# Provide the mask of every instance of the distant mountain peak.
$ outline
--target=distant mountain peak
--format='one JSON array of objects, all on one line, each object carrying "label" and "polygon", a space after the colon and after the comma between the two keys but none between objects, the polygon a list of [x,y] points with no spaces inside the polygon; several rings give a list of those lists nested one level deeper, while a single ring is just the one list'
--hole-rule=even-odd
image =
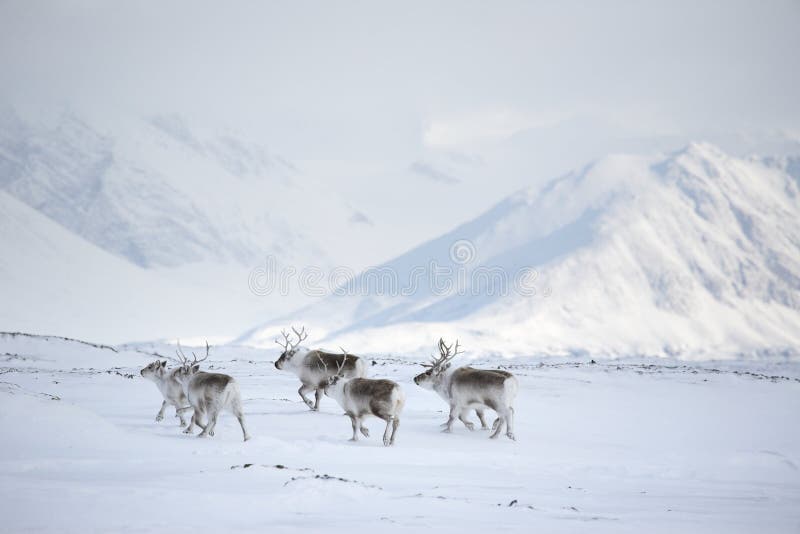
[{"label": "distant mountain peak", "polygon": [[[250,268],[262,263],[269,254],[280,254],[282,263],[295,266],[331,264],[330,252],[312,238],[322,227],[327,231],[350,229],[356,221],[358,228],[370,228],[369,219],[352,217],[361,212],[308,176],[296,181],[299,171],[288,161],[255,142],[230,135],[194,128],[180,114],[161,114],[145,119],[123,120],[105,134],[67,108],[43,122],[26,122],[7,109],[0,117],[0,188],[84,239],[140,267],[174,267],[195,263],[230,263]],[[307,208],[301,217],[294,207],[300,199]]]},{"label": "distant mountain peak", "polygon": [[[706,358],[798,353],[800,345],[800,206],[792,192],[798,187],[783,162],[773,166],[762,160],[733,158],[714,145],[700,142],[663,156],[610,155],[540,187],[518,191],[479,216],[381,266],[405,281],[411,272],[432,262],[465,271],[467,289],[482,284],[469,277],[485,268],[511,276],[521,268],[535,269],[534,296],[512,291],[505,295],[437,293],[424,285],[411,294],[395,296],[375,293],[364,274],[356,278],[352,296],[335,296],[251,330],[241,341],[260,345],[280,323],[298,319],[326,336],[323,343],[381,351],[381,340],[391,339],[393,350],[423,351],[418,331],[459,336],[477,351],[501,351],[508,354],[573,354],[579,352],[601,356],[652,355]],[[462,264],[450,256],[456,242],[471,248],[470,261]]]}]

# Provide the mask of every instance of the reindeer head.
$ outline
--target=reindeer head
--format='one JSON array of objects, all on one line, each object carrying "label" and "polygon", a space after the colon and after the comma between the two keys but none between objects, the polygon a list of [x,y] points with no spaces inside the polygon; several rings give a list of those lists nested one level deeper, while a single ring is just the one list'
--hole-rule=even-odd
[{"label": "reindeer head", "polygon": [[280,332],[284,338],[282,342],[276,339],[275,342],[279,345],[283,347],[283,351],[279,358],[275,363],[275,367],[278,369],[284,369],[285,366],[291,364],[294,357],[299,354],[304,354],[308,351],[298,346],[308,337],[303,326],[299,332],[292,325],[292,330],[297,337],[297,341],[292,341],[291,335],[283,330]]},{"label": "reindeer head", "polygon": [[192,352],[193,360],[190,362],[188,358],[184,354],[178,340],[178,348],[176,352],[181,361],[180,367],[176,369],[173,375],[176,380],[183,385],[187,384],[192,377],[200,371],[200,362],[205,361],[209,356],[210,348],[206,340],[206,353],[204,357],[199,359],[194,352]]},{"label": "reindeer head", "polygon": [[329,375],[326,382],[323,387],[324,393],[329,396],[340,388],[347,381],[344,376],[345,363],[346,363],[348,356],[347,352],[341,348],[343,356],[341,363],[337,363],[337,369],[335,374],[329,374],[328,366],[320,355],[319,360],[326,372],[326,375]]},{"label": "reindeer head", "polygon": [[153,362],[144,368],[140,371],[141,376],[153,380],[163,378],[166,372],[167,360],[159,360],[154,362]]},{"label": "reindeer head", "polygon": [[414,378],[414,382],[421,387],[428,389],[434,389],[441,381],[446,371],[450,368],[452,359],[464,351],[459,351],[459,344],[456,339],[455,347],[446,345],[441,337],[438,344],[440,357],[434,357],[430,363],[421,364],[429,369]]}]

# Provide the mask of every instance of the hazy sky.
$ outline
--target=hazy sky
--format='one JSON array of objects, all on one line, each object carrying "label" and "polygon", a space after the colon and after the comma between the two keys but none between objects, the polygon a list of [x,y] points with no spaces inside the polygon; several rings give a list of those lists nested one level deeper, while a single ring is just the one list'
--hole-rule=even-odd
[{"label": "hazy sky", "polygon": [[471,136],[462,132],[450,140],[441,124],[492,121],[495,130],[513,129],[588,112],[665,132],[711,122],[723,127],[796,127],[800,121],[800,30],[800,3],[795,0],[755,2],[424,2],[418,3],[346,2],[48,2],[25,0],[0,3],[0,50],[4,98],[53,99],[134,111],[172,110],[204,114],[272,134],[292,147],[328,145],[332,131],[343,145],[404,140],[410,144],[421,143],[430,128],[440,132],[427,138],[442,144]]},{"label": "hazy sky", "polygon": [[[447,217],[422,221],[428,234],[442,231],[518,187],[528,178],[489,169],[475,175],[492,181],[491,190],[436,164],[444,159],[484,165],[484,152],[518,132],[580,117],[612,122],[636,135],[694,137],[704,131],[800,131],[800,5],[798,1],[641,2],[214,2],[58,2],[25,0],[0,2],[0,97],[21,110],[56,104],[77,108],[113,122],[115,116],[178,112],[196,124],[219,125],[254,136],[301,166],[337,182],[372,219],[403,215],[395,199],[381,200],[389,192],[373,185],[414,178],[408,198],[432,196],[449,187],[458,206]],[[407,246],[420,239],[417,233],[399,239]],[[435,211],[438,199],[419,207]]]}]

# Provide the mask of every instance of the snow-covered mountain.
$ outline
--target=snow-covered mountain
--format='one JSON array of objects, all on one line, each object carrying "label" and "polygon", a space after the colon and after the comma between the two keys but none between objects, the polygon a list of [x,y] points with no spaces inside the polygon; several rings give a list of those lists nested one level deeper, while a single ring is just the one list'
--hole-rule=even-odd
[{"label": "snow-covered mountain", "polygon": [[236,137],[195,131],[179,116],[170,115],[124,121],[115,125],[109,134],[67,111],[45,124],[28,123],[7,109],[0,118],[0,188],[93,244],[142,267],[172,267],[198,261],[229,262],[251,267],[269,254],[279,255],[286,264],[330,264],[329,254],[311,236],[322,227],[359,232],[352,218],[362,215],[311,178],[298,179],[299,171],[289,162],[259,145]]},{"label": "snow-covered mountain", "polygon": [[[465,346],[478,352],[616,355],[647,354],[705,358],[772,353],[797,354],[800,343],[800,176],[797,159],[733,158],[710,144],[694,143],[679,152],[653,157],[614,155],[552,181],[547,187],[520,191],[499,203],[481,216],[373,270],[364,272],[323,302],[272,320],[243,334],[240,342],[268,346],[278,328],[294,322],[308,325],[322,344],[366,351],[428,351],[438,336],[459,336]],[[430,284],[431,271],[450,268],[452,287]],[[504,296],[500,283],[505,274],[509,286]],[[409,279],[420,282],[415,291],[408,291]]]},{"label": "snow-covered mountain", "polygon": [[340,196],[257,143],[188,126],[181,117],[171,115],[119,120],[110,127],[67,111],[39,119],[23,118],[8,108],[0,114],[0,238],[5,253],[0,261],[0,294],[4,295],[0,319],[5,329],[109,339],[115,341],[168,336],[232,336],[260,316],[303,303],[302,295],[290,294],[271,299],[254,295],[248,284],[249,273],[273,256],[277,267],[313,265],[324,269],[334,263],[324,237],[327,232],[347,233],[357,239],[374,230],[357,219],[365,216]]}]

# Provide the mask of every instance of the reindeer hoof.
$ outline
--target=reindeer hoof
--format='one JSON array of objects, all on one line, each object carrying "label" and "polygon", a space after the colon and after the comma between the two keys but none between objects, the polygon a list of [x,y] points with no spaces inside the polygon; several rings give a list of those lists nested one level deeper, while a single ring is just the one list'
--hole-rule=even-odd
[{"label": "reindeer hoof", "polygon": [[214,431],[210,431],[209,433],[208,431],[208,436],[214,437],[213,436],[215,435]]},{"label": "reindeer hoof", "polygon": [[360,430],[363,435],[368,438],[369,436],[369,430],[365,427],[361,427]]},{"label": "reindeer hoof", "polygon": [[516,441],[515,435],[513,433],[509,432],[508,434],[507,432],[507,437],[513,441]]},{"label": "reindeer hoof", "polygon": [[185,434],[191,434],[192,432],[191,428],[187,428],[182,432]]},{"label": "reindeer hoof", "polygon": [[465,423],[465,427],[470,431],[474,431],[474,424],[472,423]]},{"label": "reindeer hoof", "polygon": [[246,435],[248,436],[244,436],[244,440],[242,441],[246,441],[245,442],[253,438],[251,437],[253,436]]},{"label": "reindeer hoof", "polygon": [[391,445],[391,442],[388,438],[383,440],[384,446],[388,447],[389,446]]},{"label": "reindeer hoof", "polygon": [[450,433],[452,432],[451,428],[444,428],[442,431],[442,433]]},{"label": "reindeer hoof", "polygon": [[159,414],[159,415],[156,416],[155,421],[158,422],[162,421],[164,418],[164,416]]},{"label": "reindeer hoof", "polygon": [[357,442],[358,440],[358,439],[354,437],[350,439],[347,441],[353,442]]}]

